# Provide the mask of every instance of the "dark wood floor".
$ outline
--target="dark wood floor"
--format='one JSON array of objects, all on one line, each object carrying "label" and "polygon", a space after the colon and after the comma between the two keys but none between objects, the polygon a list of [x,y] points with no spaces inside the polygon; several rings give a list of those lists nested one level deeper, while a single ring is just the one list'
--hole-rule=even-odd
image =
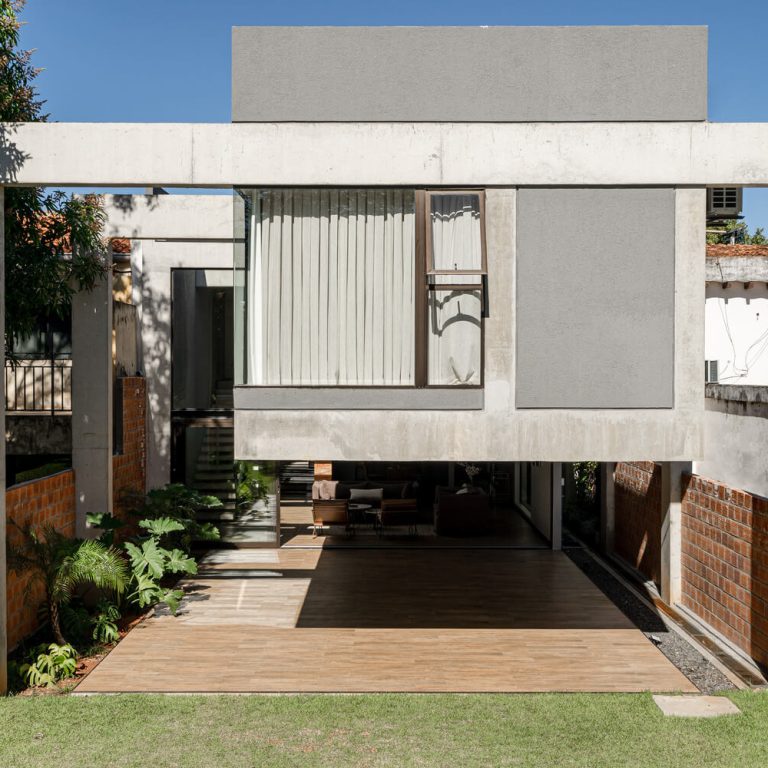
[{"label": "dark wood floor", "polygon": [[464,549],[468,548],[499,549],[545,549],[549,547],[547,540],[517,511],[511,508],[496,510],[494,535],[458,537],[439,536],[434,533],[433,525],[425,523],[417,527],[416,535],[411,534],[406,527],[386,529],[381,535],[369,524],[356,525],[354,535],[349,535],[339,526],[323,529],[317,536],[313,536],[311,505],[284,505],[281,510],[281,542],[283,547],[299,548],[392,549],[410,548],[423,549]]},{"label": "dark wood floor", "polygon": [[186,584],[189,593],[179,617],[159,615],[142,623],[80,684],[77,692],[133,692],[474,691],[694,691],[694,687],[562,553],[547,551],[489,550],[340,550],[283,548],[277,549],[220,551],[207,558],[198,576]]}]

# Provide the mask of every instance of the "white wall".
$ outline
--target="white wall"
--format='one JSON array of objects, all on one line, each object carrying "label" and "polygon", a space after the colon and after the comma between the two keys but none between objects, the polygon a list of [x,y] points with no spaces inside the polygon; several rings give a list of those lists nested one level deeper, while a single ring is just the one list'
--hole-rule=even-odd
[{"label": "white wall", "polygon": [[126,237],[131,239],[131,258],[133,289],[133,300],[136,305],[140,327],[140,367],[147,379],[148,406],[147,455],[147,488],[153,488],[169,483],[171,464],[171,271],[178,268],[201,269],[233,269],[233,205],[231,195],[159,195],[105,196],[106,223],[105,234],[110,237]]},{"label": "white wall", "polygon": [[743,282],[728,283],[726,288],[716,283],[707,283],[705,314],[705,360],[718,360],[719,383],[726,384],[768,385],[768,286],[764,283],[754,283],[746,289]]}]

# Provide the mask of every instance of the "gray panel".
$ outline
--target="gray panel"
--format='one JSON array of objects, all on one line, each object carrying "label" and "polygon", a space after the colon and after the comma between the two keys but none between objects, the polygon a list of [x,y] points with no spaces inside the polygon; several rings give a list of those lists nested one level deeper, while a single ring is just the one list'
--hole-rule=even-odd
[{"label": "gray panel", "polygon": [[323,387],[310,388],[274,387],[255,387],[242,386],[234,388],[234,409],[251,410],[331,410],[335,411],[356,410],[482,410],[484,405],[484,394],[482,388],[423,388]]},{"label": "gray panel", "polygon": [[707,27],[237,27],[233,29],[233,121],[363,122],[367,121],[454,122],[705,120],[707,104]]},{"label": "gray panel", "polygon": [[674,330],[674,189],[521,189],[518,194],[516,407],[522,408],[667,408],[673,406]]}]

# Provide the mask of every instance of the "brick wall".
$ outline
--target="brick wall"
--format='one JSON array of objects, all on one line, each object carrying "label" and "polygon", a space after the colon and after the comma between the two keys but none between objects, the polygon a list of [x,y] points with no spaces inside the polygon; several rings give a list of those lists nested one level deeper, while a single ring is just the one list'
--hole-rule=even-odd
[{"label": "brick wall", "polygon": [[[74,537],[75,533],[76,505],[74,471],[68,470],[57,474],[12,487],[6,491],[7,533],[9,541],[18,541],[20,534],[11,520],[22,526],[29,522],[35,528],[48,523],[63,534]],[[145,485],[145,470],[146,391],[144,378],[139,377],[121,378],[123,390],[122,414],[123,436],[121,452],[113,457],[113,498],[115,515],[124,511],[123,496],[126,491],[134,491],[143,494]],[[38,610],[43,598],[42,590],[36,585],[28,591],[29,575],[19,575],[9,572],[7,583],[7,602],[8,644],[11,649],[39,627]]]},{"label": "brick wall", "polygon": [[741,491],[698,476],[687,476],[684,481],[684,492],[682,508],[682,603],[729,640],[763,665],[768,665],[768,499]]},{"label": "brick wall", "polygon": [[659,584],[660,580],[661,524],[662,519],[661,498],[661,466],[653,462],[625,462],[616,464],[615,475],[615,530],[614,548],[616,553],[638,570],[647,578]]},{"label": "brick wall", "polygon": [[122,449],[120,453],[113,456],[113,511],[116,516],[120,516],[126,510],[125,495],[132,493],[143,494],[145,489],[146,469],[146,383],[143,377],[124,377],[119,380],[122,387]]},{"label": "brick wall", "polygon": [[[75,496],[74,473],[71,469],[56,474],[12,487],[6,491],[7,534],[9,542],[19,542],[20,533],[11,521],[15,521],[20,526],[30,523],[36,528],[47,523],[66,535],[75,536]],[[8,647],[12,649],[23,639],[34,632],[39,627],[38,610],[43,600],[43,592],[39,584],[34,584],[29,590],[30,574],[17,575],[9,570],[7,577],[7,607]]]}]

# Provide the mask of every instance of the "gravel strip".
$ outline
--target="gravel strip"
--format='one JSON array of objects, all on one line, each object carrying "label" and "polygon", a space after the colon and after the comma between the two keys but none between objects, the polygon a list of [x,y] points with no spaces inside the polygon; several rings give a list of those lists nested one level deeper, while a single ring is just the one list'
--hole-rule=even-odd
[{"label": "gravel strip", "polygon": [[676,632],[668,630],[661,618],[600,565],[582,548],[567,546],[563,550],[596,586],[601,589],[668,659],[703,693],[707,694],[722,691],[735,690],[735,686],[695,648]]}]

